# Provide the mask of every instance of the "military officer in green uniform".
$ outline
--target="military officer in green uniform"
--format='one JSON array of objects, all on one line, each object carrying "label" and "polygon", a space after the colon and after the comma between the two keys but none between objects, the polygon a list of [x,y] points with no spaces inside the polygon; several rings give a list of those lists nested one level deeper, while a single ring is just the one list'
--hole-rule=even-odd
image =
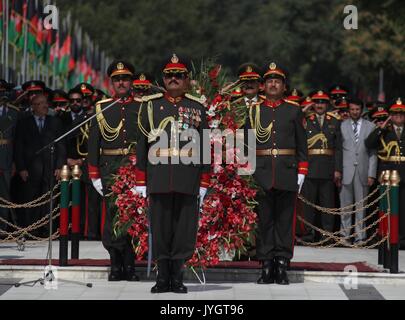
[{"label": "military officer in green uniform", "polygon": [[[137,124],[139,105],[132,97],[131,88],[134,72],[134,66],[124,61],[114,61],[109,67],[107,71],[112,83],[115,94],[113,98],[98,102],[95,109],[97,116],[90,126],[90,132],[88,146],[88,164],[89,176],[96,190],[105,198],[110,192],[111,177],[122,163],[123,159],[134,153],[138,128]],[[103,245],[110,254],[111,264],[111,272],[109,276],[109,281],[117,281],[122,280],[135,281],[140,280],[135,273],[134,263],[135,259],[129,236],[114,238],[112,220],[115,213],[114,205],[107,200],[107,210],[102,239]],[[120,101],[103,113],[105,107],[118,100]]]},{"label": "military officer in green uniform", "polygon": [[[160,94],[144,97],[140,112],[139,126],[142,133],[139,137],[137,148],[137,192],[149,196],[149,200],[151,220],[153,257],[157,260],[158,272],[156,284],[151,290],[152,293],[168,292],[187,293],[187,289],[183,283],[183,268],[186,261],[191,258],[194,252],[198,227],[199,208],[198,202],[202,203],[209,183],[209,165],[203,165],[202,159],[203,153],[203,130],[208,128],[204,107],[198,99],[186,93],[189,87],[189,80],[190,64],[185,59],[173,54],[163,65],[163,81],[167,91],[164,95]],[[191,142],[196,148],[185,149],[184,146]],[[186,141],[180,140],[180,135],[187,134]]]},{"label": "military officer in green uniform", "polygon": [[[19,109],[10,103],[9,95],[13,88],[13,85],[4,80],[0,80],[0,197],[10,201],[10,183],[15,167],[13,163],[13,148],[15,129],[17,121],[19,117]],[[16,222],[14,215],[12,216],[10,210],[0,207],[0,217],[11,222]],[[5,230],[7,226],[0,222],[0,229]]]},{"label": "military officer in green uniform", "polygon": [[262,275],[258,280],[259,284],[277,283],[282,284],[289,284],[287,269],[290,260],[293,256],[293,251],[295,228],[295,207],[298,193],[301,189],[308,170],[307,153],[307,143],[304,125],[304,116],[299,105],[293,102],[289,102],[284,99],[286,88],[287,77],[285,71],[272,62],[265,70],[263,77],[265,84],[265,91],[266,99],[261,103],[250,108],[245,127],[245,140],[247,135],[247,130],[253,129],[256,136],[256,169],[253,177],[264,193],[258,196],[258,224],[257,257],[263,264]]},{"label": "military officer in green uniform", "polygon": [[390,116],[383,122],[377,122],[377,127],[368,137],[365,141],[366,148],[378,150],[379,166],[379,176],[383,170],[398,170],[401,179],[399,187],[399,243],[400,249],[405,249],[405,132],[404,128],[405,120],[405,106],[399,97],[398,99],[389,109]]},{"label": "military officer in green uniform", "polygon": [[[308,148],[309,172],[305,180],[302,193],[305,198],[311,202],[326,208],[335,208],[335,184],[339,187],[342,177],[342,140],[340,128],[340,121],[335,113],[327,112],[330,102],[330,98],[324,91],[319,91],[311,97],[314,104],[313,108],[315,112],[306,118],[306,129]],[[332,233],[335,224],[335,220],[333,215],[320,214],[321,224],[319,227]],[[304,214],[305,220],[312,224],[315,224],[316,218],[316,213],[313,207],[306,205],[304,207]],[[315,234],[313,229],[306,228],[302,240],[313,243]]]}]

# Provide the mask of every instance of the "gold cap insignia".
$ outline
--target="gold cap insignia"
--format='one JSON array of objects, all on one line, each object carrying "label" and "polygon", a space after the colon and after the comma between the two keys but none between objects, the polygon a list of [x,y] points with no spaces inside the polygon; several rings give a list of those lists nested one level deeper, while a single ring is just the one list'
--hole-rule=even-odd
[{"label": "gold cap insignia", "polygon": [[241,88],[239,87],[238,86],[235,90],[236,93],[241,93]]},{"label": "gold cap insignia", "polygon": [[247,66],[246,71],[248,73],[254,72],[253,71],[253,70],[251,66]]},{"label": "gold cap insignia", "polygon": [[81,86],[81,90],[86,90],[87,88],[85,84],[82,84]]},{"label": "gold cap insignia", "polygon": [[398,98],[396,104],[398,105],[402,105],[402,101],[401,98]]},{"label": "gold cap insignia", "polygon": [[272,62],[269,67],[271,71],[272,70],[275,70],[277,67],[275,63],[273,62]]},{"label": "gold cap insignia", "polygon": [[318,95],[323,95],[323,91],[318,91]]},{"label": "gold cap insignia", "polygon": [[124,67],[123,63],[119,62],[117,65],[117,69],[119,70],[123,70],[124,68]]},{"label": "gold cap insignia", "polygon": [[178,63],[179,61],[179,59],[176,54],[173,54],[172,59],[171,57],[171,62],[174,63]]},{"label": "gold cap insignia", "polygon": [[312,102],[311,97],[308,96],[306,99],[307,102],[311,102],[311,100]]},{"label": "gold cap insignia", "polygon": [[139,80],[143,81],[147,79],[146,78],[144,74],[142,74],[139,76]]},{"label": "gold cap insignia", "polygon": [[293,97],[294,96],[298,96],[298,93],[296,89],[295,88],[292,92]]}]

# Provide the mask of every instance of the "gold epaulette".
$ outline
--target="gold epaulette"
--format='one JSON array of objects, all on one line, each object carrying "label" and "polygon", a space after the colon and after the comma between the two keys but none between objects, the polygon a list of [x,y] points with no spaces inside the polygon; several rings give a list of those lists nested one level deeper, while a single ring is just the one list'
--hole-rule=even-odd
[{"label": "gold epaulette", "polygon": [[159,93],[155,94],[142,97],[142,101],[144,102],[148,102],[148,101],[163,97],[163,94],[162,93]]},{"label": "gold epaulette", "polygon": [[109,98],[107,99],[101,100],[96,103],[96,109],[98,105],[100,109],[99,111],[101,111],[101,106],[102,104],[110,102],[114,100],[113,98]]},{"label": "gold epaulette", "polygon": [[16,106],[10,103],[7,103],[6,105],[8,108],[16,110],[18,112],[20,112],[20,109]]},{"label": "gold epaulette", "polygon": [[341,116],[333,112],[327,112],[327,116],[328,115],[338,120],[342,120]]},{"label": "gold epaulette", "polygon": [[266,100],[266,96],[264,95],[259,95],[259,98],[263,100],[264,102]]},{"label": "gold epaulette", "polygon": [[203,103],[200,98],[187,93],[185,95],[186,99],[187,98],[196,102],[197,102],[201,104]]},{"label": "gold epaulette", "polygon": [[300,104],[294,101],[288,100],[289,99],[284,99],[284,101],[288,103],[296,106],[300,106]]},{"label": "gold epaulette", "polygon": [[141,103],[142,102],[142,98],[136,97],[132,98],[134,99],[134,101]]}]

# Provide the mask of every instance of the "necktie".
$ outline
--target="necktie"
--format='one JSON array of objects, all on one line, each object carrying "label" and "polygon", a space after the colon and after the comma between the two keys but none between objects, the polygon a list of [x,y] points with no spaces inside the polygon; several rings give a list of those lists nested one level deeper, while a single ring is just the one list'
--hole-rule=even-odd
[{"label": "necktie", "polygon": [[397,127],[396,130],[396,132],[398,139],[401,139],[402,132],[401,127]]},{"label": "necktie", "polygon": [[318,116],[318,121],[320,125],[321,129],[323,126],[323,117],[322,116]]},{"label": "necktie", "polygon": [[44,124],[44,120],[41,116],[39,119],[38,117],[39,128],[39,132],[42,132]]},{"label": "necktie", "polygon": [[358,124],[358,121],[354,121],[353,125],[353,129],[355,141],[356,145],[357,144],[359,140]]}]

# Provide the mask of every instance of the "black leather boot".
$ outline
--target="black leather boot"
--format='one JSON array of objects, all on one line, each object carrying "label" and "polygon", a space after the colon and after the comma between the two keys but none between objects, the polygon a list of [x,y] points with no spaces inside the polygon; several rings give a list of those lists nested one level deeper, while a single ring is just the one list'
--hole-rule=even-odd
[{"label": "black leather boot", "polygon": [[274,283],[275,279],[275,265],[274,260],[268,260],[263,262],[262,273],[261,277],[257,280],[257,283],[260,284],[270,284]]},{"label": "black leather boot", "polygon": [[157,262],[158,268],[156,284],[151,288],[151,293],[155,294],[158,293],[162,293],[169,292],[171,291],[170,282],[170,271],[169,260],[165,259],[164,260],[160,260]]},{"label": "black leather boot", "polygon": [[125,250],[123,266],[123,280],[134,282],[140,280],[138,276],[135,273],[135,255],[132,248],[128,246]]},{"label": "black leather boot", "polygon": [[120,281],[122,277],[122,257],[121,253],[117,250],[113,249],[110,250],[110,255],[111,269],[108,277],[108,281]]},{"label": "black leather boot", "polygon": [[287,273],[288,263],[288,259],[287,259],[283,257],[276,257],[275,260],[276,261],[275,278],[276,283],[282,285],[289,285],[289,281]]},{"label": "black leather boot", "polygon": [[183,285],[183,273],[184,261],[182,260],[171,260],[171,288],[174,293],[186,294],[188,291],[187,287]]}]

